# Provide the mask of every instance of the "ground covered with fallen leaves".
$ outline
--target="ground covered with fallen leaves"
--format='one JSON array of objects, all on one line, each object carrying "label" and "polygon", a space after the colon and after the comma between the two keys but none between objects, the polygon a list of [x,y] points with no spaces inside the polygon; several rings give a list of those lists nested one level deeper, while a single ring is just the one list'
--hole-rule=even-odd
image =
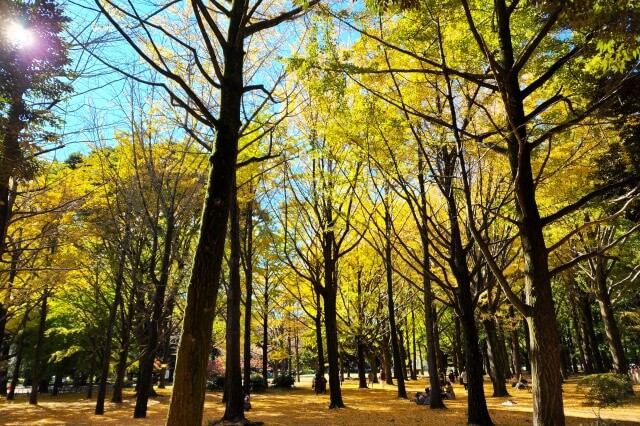
[{"label": "ground covered with fallen leaves", "polygon": [[[290,390],[271,390],[266,393],[252,395],[252,410],[246,413],[249,420],[262,422],[266,425],[301,425],[308,426],[341,425],[360,425],[367,426],[388,424],[405,425],[423,424],[436,425],[466,425],[467,395],[461,385],[455,385],[456,400],[446,402],[447,410],[432,410],[404,399],[398,399],[396,386],[374,384],[371,389],[357,389],[358,381],[346,379],[343,386],[343,400],[348,408],[328,411],[329,395],[315,395],[307,379]],[[38,406],[30,406],[25,396],[18,396],[14,402],[0,401],[0,425],[163,425],[168,409],[170,389],[158,391],[160,395],[149,401],[148,415],[147,419],[132,419],[135,399],[132,393],[125,393],[125,402],[118,404],[106,402],[104,417],[93,415],[95,400],[87,400],[84,395],[70,394],[56,396],[40,395]],[[510,388],[511,398],[487,398],[490,413],[494,422],[499,425],[522,425],[532,423],[532,399],[529,391]],[[576,377],[564,383],[564,402],[568,425],[586,425],[595,424],[597,409],[584,406],[585,396],[576,391]],[[600,411],[601,417],[618,425],[640,424],[640,386],[635,386],[636,395],[624,406]],[[220,393],[207,393],[205,405],[205,420],[219,419],[224,411]],[[411,396],[427,387],[427,379],[407,382],[407,393]],[[485,391],[489,396],[492,392],[490,382],[485,382]],[[501,405],[508,400],[513,400],[517,405],[509,406]]]}]

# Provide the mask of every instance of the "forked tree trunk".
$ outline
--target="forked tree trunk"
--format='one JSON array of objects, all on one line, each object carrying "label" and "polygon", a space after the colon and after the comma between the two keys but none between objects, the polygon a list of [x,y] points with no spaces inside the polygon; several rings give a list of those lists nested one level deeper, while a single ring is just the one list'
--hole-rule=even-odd
[{"label": "forked tree trunk", "polygon": [[243,74],[244,48],[240,31],[245,12],[243,3],[234,1],[231,8],[228,39],[235,41],[226,45],[224,49],[224,82],[220,91],[219,122],[216,134],[215,150],[210,160],[211,165],[201,221],[200,235],[196,248],[188,290],[183,322],[183,328],[178,351],[173,389],[167,422],[167,426],[182,426],[199,425],[202,421],[207,372],[206,367],[211,344],[213,322],[218,293],[231,194],[234,181],[240,126],[241,101],[243,92]]},{"label": "forked tree trunk", "polygon": [[149,332],[147,343],[146,354],[141,360],[139,384],[134,412],[134,418],[142,418],[146,417],[148,400],[151,394],[155,394],[153,387],[153,373],[157,351],[159,343],[160,330],[165,299],[166,289],[168,284],[172,253],[173,237],[175,225],[175,215],[172,205],[166,213],[166,226],[160,270],[160,277],[155,284],[155,289],[152,306],[153,306],[151,320],[148,328]]}]

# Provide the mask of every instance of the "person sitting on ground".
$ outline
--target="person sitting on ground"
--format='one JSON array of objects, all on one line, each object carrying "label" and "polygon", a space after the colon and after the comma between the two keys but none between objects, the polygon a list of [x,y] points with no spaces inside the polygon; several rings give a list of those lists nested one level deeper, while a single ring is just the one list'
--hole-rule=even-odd
[{"label": "person sitting on ground", "polygon": [[530,390],[530,388],[526,379],[521,376],[520,377],[518,381],[515,386],[517,388],[515,389],[524,390]]},{"label": "person sitting on ground", "polygon": [[452,400],[455,399],[455,393],[451,382],[448,382],[448,383],[445,390],[445,395],[446,399]]}]

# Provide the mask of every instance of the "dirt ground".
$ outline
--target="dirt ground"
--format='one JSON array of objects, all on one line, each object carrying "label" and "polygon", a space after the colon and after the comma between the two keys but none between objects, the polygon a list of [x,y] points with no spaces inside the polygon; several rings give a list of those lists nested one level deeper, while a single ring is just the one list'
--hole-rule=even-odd
[{"label": "dirt ground", "polygon": [[[368,426],[388,424],[405,425],[424,424],[449,426],[466,424],[466,391],[459,385],[455,385],[456,400],[446,402],[448,410],[433,410],[396,397],[396,387],[387,385],[383,386],[376,384],[370,389],[357,389],[357,380],[345,380],[343,387],[343,398],[347,409],[328,410],[329,395],[315,395],[311,389],[310,384],[304,381],[291,390],[271,390],[267,393],[252,395],[252,410],[246,413],[249,420],[262,422],[266,425],[301,425],[308,426],[341,425],[357,425]],[[104,416],[93,416],[95,400],[86,400],[83,395],[72,394],[60,395],[56,397],[40,395],[38,406],[30,406],[25,396],[18,397],[14,402],[0,401],[0,425],[164,425],[168,407],[170,390],[159,390],[160,396],[149,401],[147,419],[132,419],[135,399],[131,393],[125,394],[126,400],[122,404],[106,403]],[[532,423],[532,400],[529,391],[510,389],[511,398],[487,398],[490,413],[494,422],[499,425],[523,425]],[[594,425],[596,416],[593,408],[583,406],[584,396],[576,392],[576,378],[564,384],[564,402],[568,425]],[[626,406],[601,411],[602,419],[612,420],[611,424],[623,425],[640,424],[640,386],[635,386],[636,394]],[[205,420],[220,418],[224,410],[220,393],[207,393],[205,405]],[[427,387],[426,379],[407,382],[407,393],[411,396]],[[500,404],[510,399],[516,402],[515,406],[504,406]],[[485,392],[491,396],[491,383],[485,382]]]}]

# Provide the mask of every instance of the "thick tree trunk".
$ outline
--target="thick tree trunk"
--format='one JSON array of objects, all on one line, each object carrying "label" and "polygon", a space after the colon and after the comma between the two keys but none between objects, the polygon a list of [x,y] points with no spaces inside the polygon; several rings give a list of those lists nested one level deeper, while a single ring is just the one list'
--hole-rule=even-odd
[{"label": "thick tree trunk", "polygon": [[241,314],[240,310],[241,300],[240,255],[240,241],[239,210],[236,191],[234,187],[231,200],[230,219],[230,227],[229,284],[227,294],[226,354],[226,372],[225,381],[226,407],[221,422],[245,423],[244,404],[242,383],[240,346],[241,346],[240,330]]},{"label": "thick tree trunk", "polygon": [[36,405],[37,403],[41,370],[41,361],[45,337],[45,333],[47,312],[47,306],[49,291],[46,285],[43,292],[42,300],[39,323],[39,327],[32,372],[32,383],[31,392],[29,400],[29,404]]},{"label": "thick tree trunk", "polygon": [[241,101],[243,93],[243,71],[244,49],[240,29],[245,16],[244,2],[232,2],[227,39],[233,41],[224,45],[224,80],[220,91],[219,120],[217,128],[215,150],[210,160],[211,164],[201,222],[200,235],[195,252],[183,322],[183,328],[178,351],[173,389],[167,422],[167,426],[199,425],[202,421],[205,390],[207,361],[210,350],[213,322],[218,293],[231,194],[234,181],[240,126]]},{"label": "thick tree trunk", "polygon": [[506,385],[506,380],[503,368],[504,361],[500,352],[496,327],[495,319],[491,317],[483,320],[482,323],[486,334],[487,350],[490,368],[490,375],[493,386],[493,397],[504,397],[509,395]]}]

